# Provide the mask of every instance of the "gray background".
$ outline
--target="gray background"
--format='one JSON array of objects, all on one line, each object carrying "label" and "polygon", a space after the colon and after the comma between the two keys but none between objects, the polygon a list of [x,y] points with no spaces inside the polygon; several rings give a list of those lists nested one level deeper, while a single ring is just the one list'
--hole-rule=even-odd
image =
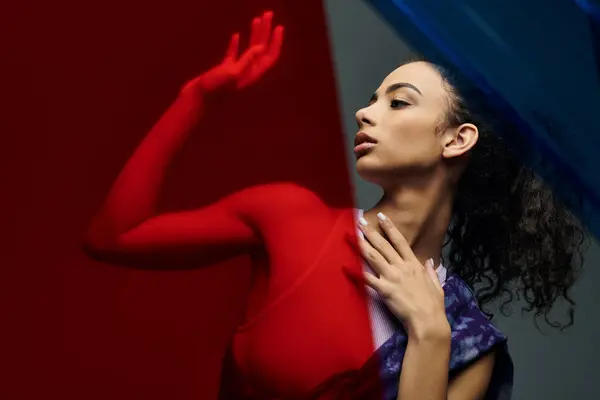
[{"label": "gray background", "polygon": [[[554,400],[565,399],[600,399],[600,387],[595,380],[600,378],[595,362],[600,358],[600,347],[593,341],[600,325],[600,318],[594,306],[600,299],[595,283],[600,277],[600,272],[594,268],[600,258],[600,248],[594,240],[586,255],[583,277],[575,287],[574,296],[577,306],[575,325],[563,333],[541,325],[543,334],[537,330],[530,314],[521,314],[519,304],[514,305],[512,314],[509,318],[496,314],[495,323],[509,336],[509,345],[515,365],[515,392],[513,398],[517,400],[534,399]],[[383,78],[410,54],[410,50],[368,5],[358,0],[325,0],[330,36],[336,71],[339,102],[341,106],[344,130],[348,136],[347,145],[348,160],[352,163],[350,170],[354,171],[351,139],[356,132],[355,111],[365,105],[371,94],[379,85]],[[358,205],[362,208],[369,208],[380,198],[379,188],[362,181],[353,171],[352,175]]]}]

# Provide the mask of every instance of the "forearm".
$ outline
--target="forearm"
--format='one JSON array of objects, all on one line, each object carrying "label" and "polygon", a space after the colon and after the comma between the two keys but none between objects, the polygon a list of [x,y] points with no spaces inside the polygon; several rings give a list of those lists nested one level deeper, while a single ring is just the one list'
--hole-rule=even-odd
[{"label": "forearm", "polygon": [[150,217],[154,214],[160,191],[167,169],[177,152],[181,149],[191,130],[201,116],[203,105],[200,96],[182,93],[153,127],[128,161],[115,182],[101,211],[94,220],[88,232],[87,241],[95,242],[102,241],[130,229]]},{"label": "forearm", "polygon": [[446,400],[447,396],[451,338],[451,332],[446,320],[436,323],[436,328],[417,331],[410,334],[403,362],[398,392],[398,400]]}]

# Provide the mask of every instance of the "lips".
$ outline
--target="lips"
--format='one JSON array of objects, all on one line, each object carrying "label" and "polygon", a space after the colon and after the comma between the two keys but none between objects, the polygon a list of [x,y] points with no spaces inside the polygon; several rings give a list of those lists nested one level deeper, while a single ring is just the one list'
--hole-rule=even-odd
[{"label": "lips", "polygon": [[363,132],[359,132],[355,137],[354,143],[355,147],[365,143],[369,143],[374,144],[378,142],[373,138],[367,134]]},{"label": "lips", "polygon": [[354,142],[355,146],[354,148],[354,152],[357,157],[361,157],[369,152],[372,148],[376,146],[377,141],[375,139],[363,132],[359,132],[356,136]]}]

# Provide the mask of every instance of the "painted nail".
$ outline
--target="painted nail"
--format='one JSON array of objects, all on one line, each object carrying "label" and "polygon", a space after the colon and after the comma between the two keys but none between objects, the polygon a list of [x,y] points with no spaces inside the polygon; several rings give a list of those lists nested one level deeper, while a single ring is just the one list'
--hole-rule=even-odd
[{"label": "painted nail", "polygon": [[359,220],[359,224],[364,227],[365,225],[366,227],[368,223],[367,222],[365,218],[361,217]]},{"label": "painted nail", "polygon": [[379,212],[377,215],[377,217],[380,221],[384,222],[387,218],[383,213]]}]

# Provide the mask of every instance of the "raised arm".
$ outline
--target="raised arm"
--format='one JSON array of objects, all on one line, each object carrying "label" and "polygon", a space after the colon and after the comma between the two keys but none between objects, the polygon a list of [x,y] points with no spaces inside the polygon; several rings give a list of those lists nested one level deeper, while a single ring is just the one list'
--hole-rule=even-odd
[{"label": "raised arm", "polygon": [[231,256],[247,251],[260,242],[260,238],[247,213],[247,204],[261,199],[262,195],[270,191],[272,186],[253,188],[230,196],[208,207],[193,211],[157,215],[156,205],[167,168],[183,145],[193,127],[198,123],[209,104],[206,100],[215,91],[240,89],[254,82],[278,60],[283,37],[283,26],[271,30],[272,13],[268,12],[253,21],[249,48],[238,57],[239,34],[233,34],[225,57],[221,63],[186,84],[176,100],[154,126],[128,161],[115,182],[102,209],[94,218],[84,239],[84,248],[90,256],[101,261],[140,267],[170,266],[175,267],[191,267],[202,261],[212,262],[217,257]]}]

